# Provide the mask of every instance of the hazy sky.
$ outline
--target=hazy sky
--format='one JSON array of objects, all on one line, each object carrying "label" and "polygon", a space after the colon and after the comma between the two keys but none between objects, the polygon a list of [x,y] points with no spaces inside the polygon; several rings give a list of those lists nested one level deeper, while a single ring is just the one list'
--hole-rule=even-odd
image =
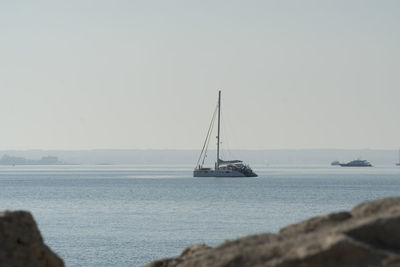
[{"label": "hazy sky", "polygon": [[223,92],[223,145],[231,148],[254,149],[299,148],[369,148],[394,149],[400,147],[400,1],[336,0],[294,1],[192,1],[110,0],[27,1],[1,0],[0,6],[0,149],[90,149],[94,148],[165,149],[200,149],[216,102],[218,88]]}]

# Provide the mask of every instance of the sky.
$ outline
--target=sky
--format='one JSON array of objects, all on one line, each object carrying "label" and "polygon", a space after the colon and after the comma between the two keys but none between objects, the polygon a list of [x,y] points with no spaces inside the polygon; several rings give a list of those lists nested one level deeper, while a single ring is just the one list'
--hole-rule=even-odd
[{"label": "sky", "polygon": [[0,149],[64,149],[68,150],[105,148],[126,149],[201,149],[217,99],[218,90],[222,90],[222,146],[231,149],[296,149],[319,148],[372,149],[396,149],[400,147],[400,30],[400,1],[342,0],[221,1],[217,0],[187,1],[81,0],[58,1],[54,0],[23,1],[3,0],[0,4]]}]

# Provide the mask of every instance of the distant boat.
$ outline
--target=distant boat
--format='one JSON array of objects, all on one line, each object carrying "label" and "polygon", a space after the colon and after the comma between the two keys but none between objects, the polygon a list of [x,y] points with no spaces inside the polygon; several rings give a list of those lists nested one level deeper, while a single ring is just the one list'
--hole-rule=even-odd
[{"label": "distant boat", "polygon": [[400,148],[399,151],[399,160],[397,164],[396,162],[396,166],[400,166]]},{"label": "distant boat", "polygon": [[331,165],[334,166],[339,166],[340,164],[340,162],[338,161],[335,161],[331,162]]},{"label": "distant boat", "polygon": [[[193,177],[257,177],[257,175],[249,166],[244,164],[242,160],[229,160],[225,161],[220,158],[220,129],[221,91],[219,91],[218,98],[218,103],[213,115],[201,153],[195,169],[193,173]],[[218,112],[217,147],[217,162],[215,162],[215,169],[203,167],[204,162],[207,155],[207,149],[209,144],[216,115]]]},{"label": "distant boat", "polygon": [[356,159],[358,160],[354,160],[347,163],[343,163],[339,164],[340,166],[345,167],[372,167],[372,164],[369,162],[365,160],[364,160]]}]

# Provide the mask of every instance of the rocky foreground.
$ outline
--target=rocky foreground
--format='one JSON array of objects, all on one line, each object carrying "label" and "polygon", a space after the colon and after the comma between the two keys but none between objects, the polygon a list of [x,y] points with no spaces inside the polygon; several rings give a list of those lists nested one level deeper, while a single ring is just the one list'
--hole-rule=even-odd
[{"label": "rocky foreground", "polygon": [[232,241],[227,241],[214,249],[203,244],[197,244],[187,248],[176,258],[158,260],[148,264],[146,267],[173,267],[222,266],[226,267],[275,266],[287,267],[292,266],[300,267],[325,266],[400,266],[400,198],[388,198],[364,203],[355,207],[349,212],[339,212],[313,218],[284,228],[277,234],[269,233],[245,237]]},{"label": "rocky foreground", "polygon": [[64,266],[63,261],[44,244],[43,239],[37,226],[31,214],[28,212],[21,211],[11,212],[5,211],[7,212],[0,212],[0,267],[6,266],[9,267],[13,266],[14,267],[60,267]]}]

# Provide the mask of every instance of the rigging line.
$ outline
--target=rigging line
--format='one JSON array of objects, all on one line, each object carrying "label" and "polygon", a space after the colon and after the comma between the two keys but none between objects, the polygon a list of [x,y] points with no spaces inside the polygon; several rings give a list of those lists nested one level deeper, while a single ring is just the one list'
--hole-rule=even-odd
[{"label": "rigging line", "polygon": [[[207,156],[207,152],[209,144],[211,137],[211,135],[215,121],[217,107],[214,111],[213,115],[209,128],[205,142],[203,148],[202,152],[203,156],[203,158],[201,166],[203,166],[205,160]],[[199,160],[199,162],[201,158],[200,156]]]},{"label": "rigging line", "polygon": [[215,119],[217,111],[218,106],[217,106],[214,112],[211,125],[210,125],[208,137],[207,143],[205,149],[203,158],[202,165],[204,165],[204,162],[207,156],[207,153],[209,145],[211,138],[212,131],[215,123]]},{"label": "rigging line", "polygon": [[227,115],[225,114],[224,118],[225,118],[221,123],[221,127],[225,133],[224,136],[223,140],[220,142],[224,145],[221,150],[222,154],[225,159],[228,159],[229,157],[229,146],[228,137],[230,133],[227,127],[226,128],[226,123]]},{"label": "rigging line", "polygon": [[215,122],[215,118],[217,109],[216,109],[213,116],[213,122],[210,129],[209,134],[209,135],[206,147],[204,154],[203,161],[202,160],[202,165],[203,165],[205,160],[207,156],[207,153],[209,145],[211,139],[211,135]]},{"label": "rigging line", "polygon": [[[204,151],[205,147],[206,147],[207,141],[209,138],[212,127],[214,123],[216,111],[217,109],[217,107],[216,107],[213,113],[213,114],[208,131],[206,136],[205,143],[204,141],[203,147],[198,160],[197,162],[197,166],[195,167],[198,167]],[[204,160],[203,158],[203,162],[204,164]]]}]

